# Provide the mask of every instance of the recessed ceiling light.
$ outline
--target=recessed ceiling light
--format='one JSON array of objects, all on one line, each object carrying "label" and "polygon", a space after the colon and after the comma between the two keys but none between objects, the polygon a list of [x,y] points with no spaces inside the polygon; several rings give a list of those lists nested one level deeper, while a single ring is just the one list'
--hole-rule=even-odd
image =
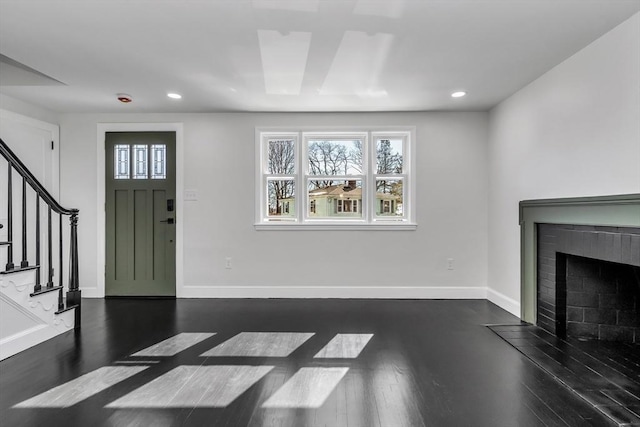
[{"label": "recessed ceiling light", "polygon": [[179,94],[175,93],[169,93],[166,95],[170,98],[175,99],[180,99],[183,97]]},{"label": "recessed ceiling light", "polygon": [[455,98],[464,97],[466,94],[466,92],[462,91],[456,91],[458,92],[453,92],[451,95],[451,97]]}]

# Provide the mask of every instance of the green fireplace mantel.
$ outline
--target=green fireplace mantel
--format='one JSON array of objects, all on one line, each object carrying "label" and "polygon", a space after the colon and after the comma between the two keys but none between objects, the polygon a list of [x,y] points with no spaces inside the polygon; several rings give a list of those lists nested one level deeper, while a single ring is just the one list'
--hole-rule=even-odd
[{"label": "green fireplace mantel", "polygon": [[627,194],[623,195],[535,200],[520,201],[521,253],[521,320],[536,324],[537,267],[536,257],[537,251],[537,224],[543,223],[550,224],[590,225],[599,226],[640,227],[640,194]]}]

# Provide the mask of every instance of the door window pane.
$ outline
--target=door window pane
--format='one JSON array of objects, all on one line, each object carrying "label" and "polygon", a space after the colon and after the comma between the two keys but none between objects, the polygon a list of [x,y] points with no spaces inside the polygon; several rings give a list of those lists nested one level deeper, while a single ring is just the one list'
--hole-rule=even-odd
[{"label": "door window pane", "polygon": [[130,155],[130,149],[129,145],[123,144],[118,144],[114,146],[114,179],[130,179],[130,163],[129,159]]},{"label": "door window pane", "polygon": [[133,145],[134,160],[134,170],[133,179],[148,179],[148,145]]},{"label": "door window pane", "polygon": [[151,146],[152,160],[152,170],[151,179],[166,179],[166,163],[167,159],[166,146],[165,144],[155,144]]}]

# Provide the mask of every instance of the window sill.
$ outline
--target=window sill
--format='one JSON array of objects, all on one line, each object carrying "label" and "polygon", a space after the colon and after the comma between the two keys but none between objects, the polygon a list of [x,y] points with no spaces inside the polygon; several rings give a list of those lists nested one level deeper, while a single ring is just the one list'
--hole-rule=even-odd
[{"label": "window sill", "polygon": [[400,223],[388,223],[376,223],[372,224],[368,223],[284,223],[259,223],[254,225],[255,231],[290,231],[294,230],[307,231],[334,230],[381,231],[413,231],[417,229],[417,224],[404,222]]}]

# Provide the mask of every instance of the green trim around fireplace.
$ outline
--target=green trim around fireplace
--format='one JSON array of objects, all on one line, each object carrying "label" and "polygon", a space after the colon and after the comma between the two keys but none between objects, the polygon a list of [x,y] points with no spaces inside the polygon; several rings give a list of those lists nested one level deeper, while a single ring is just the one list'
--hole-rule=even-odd
[{"label": "green trim around fireplace", "polygon": [[530,200],[521,201],[519,205],[520,211],[521,243],[521,319],[532,324],[536,324],[537,267],[536,263],[537,245],[536,224],[544,223],[549,224],[582,225],[626,227],[640,227],[640,193],[634,194],[588,197]]}]

